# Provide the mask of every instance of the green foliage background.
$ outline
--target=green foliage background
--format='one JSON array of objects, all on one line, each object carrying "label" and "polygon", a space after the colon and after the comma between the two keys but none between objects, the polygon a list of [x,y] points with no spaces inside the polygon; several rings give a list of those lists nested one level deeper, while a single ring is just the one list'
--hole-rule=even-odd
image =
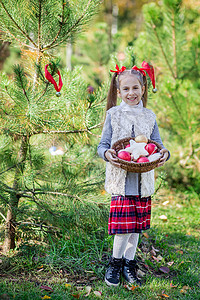
[{"label": "green foliage background", "polygon": [[[32,225],[42,223],[48,226],[81,226],[82,230],[94,230],[106,224],[108,212],[108,196],[103,189],[105,164],[97,157],[96,150],[99,141],[105,113],[106,97],[111,76],[108,71],[115,67],[116,63],[130,68],[135,64],[139,67],[144,59],[155,66],[158,94],[152,94],[150,87],[148,105],[156,114],[164,145],[171,151],[171,158],[164,168],[167,173],[163,176],[163,169],[157,171],[157,185],[162,177],[171,188],[186,189],[198,194],[200,190],[199,129],[199,42],[199,20],[198,7],[190,2],[174,0],[148,3],[143,6],[143,17],[137,18],[136,12],[126,8],[121,1],[113,1],[119,7],[118,24],[118,32],[112,36],[110,18],[112,11],[107,0],[102,6],[100,12],[89,26],[85,27],[93,15],[99,12],[96,0],[87,11],[88,1],[70,1],[70,5],[62,1],[44,1],[47,18],[43,14],[41,37],[40,42],[35,38],[39,36],[38,23],[39,1],[17,1],[13,8],[12,2],[3,1],[17,23],[23,22],[22,32],[15,26],[13,35],[7,33],[3,38],[12,42],[11,47],[21,44],[21,56],[17,59],[19,63],[8,76],[1,72],[0,89],[1,96],[0,109],[1,124],[0,131],[0,168],[1,209],[4,217],[13,194],[13,182],[18,169],[18,186],[15,193],[20,199],[16,212],[16,223],[19,228],[18,237],[31,238],[22,224],[28,220]],[[52,61],[61,71],[64,84],[61,97],[57,99],[54,88],[44,78],[44,65]],[[19,161],[18,156],[21,145],[21,139],[24,134],[27,138],[27,154],[25,160]],[[66,68],[66,43],[72,43],[73,52],[71,60],[72,70]],[[6,30],[12,26],[5,11],[1,10],[2,29]],[[51,146],[61,147],[64,152],[64,156],[53,156],[48,152]],[[41,58],[37,56],[37,51],[32,50],[40,48]],[[91,94],[88,90],[89,85],[95,89]],[[60,29],[65,17],[68,22]],[[29,40],[24,32],[32,33]],[[88,222],[88,216],[93,216],[92,223]],[[132,2],[128,0],[127,5],[131,7]],[[143,2],[137,5],[139,10]],[[87,13],[82,20],[83,13]],[[85,33],[79,34],[84,29]]]}]

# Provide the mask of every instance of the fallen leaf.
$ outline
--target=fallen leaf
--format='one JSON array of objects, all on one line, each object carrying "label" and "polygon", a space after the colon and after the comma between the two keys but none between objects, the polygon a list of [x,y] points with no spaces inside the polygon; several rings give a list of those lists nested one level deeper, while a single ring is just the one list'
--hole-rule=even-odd
[{"label": "fallen leaf", "polygon": [[168,200],[164,202],[161,204],[165,206],[170,203],[169,202]]},{"label": "fallen leaf", "polygon": [[47,291],[51,291],[52,293],[53,289],[51,287],[45,286],[40,286],[40,288]]},{"label": "fallen leaf", "polygon": [[160,271],[164,273],[169,273],[170,271],[168,267],[163,266],[159,268]]},{"label": "fallen leaf", "polygon": [[167,216],[166,215],[163,215],[159,216],[159,218],[160,219],[165,222],[167,221]]},{"label": "fallen leaf", "polygon": [[152,249],[150,252],[152,256],[156,256],[156,252]]},{"label": "fallen leaf", "polygon": [[159,259],[157,257],[153,256],[152,257],[155,261],[159,262]]},{"label": "fallen leaf", "polygon": [[176,253],[184,254],[183,253],[183,251],[181,250],[177,250]]},{"label": "fallen leaf", "polygon": [[91,286],[86,286],[85,291],[86,289],[86,294],[84,295],[85,297],[89,296],[90,292],[91,292],[92,288]]},{"label": "fallen leaf", "polygon": [[87,273],[92,273],[93,275],[94,271],[87,270],[83,270]]},{"label": "fallen leaf", "polygon": [[170,262],[167,262],[167,265],[172,266],[174,262],[174,261]]},{"label": "fallen leaf", "polygon": [[98,291],[94,291],[95,296],[97,297],[101,297],[102,296],[102,292]]},{"label": "fallen leaf", "polygon": [[104,190],[102,190],[100,191],[101,195],[105,195],[106,191]]},{"label": "fallen leaf", "polygon": [[136,287],[137,288],[139,286],[129,285],[124,285],[125,288],[129,290],[134,291]]},{"label": "fallen leaf", "polygon": [[157,258],[158,260],[162,260],[164,258],[160,255],[158,255]]},{"label": "fallen leaf", "polygon": [[161,251],[155,248],[153,247],[155,246],[152,246],[152,250],[156,251],[154,252],[158,252]]},{"label": "fallen leaf", "polygon": [[97,279],[97,277],[92,277],[88,279],[92,281]]},{"label": "fallen leaf", "polygon": [[43,265],[42,265],[37,268],[39,269],[43,268]]},{"label": "fallen leaf", "polygon": [[158,294],[159,297],[164,298],[168,298],[170,297],[166,294]]},{"label": "fallen leaf", "polygon": [[71,284],[67,284],[66,282],[65,287],[67,288],[71,288]]},{"label": "fallen leaf", "polygon": [[138,270],[137,275],[140,277],[144,277],[146,273],[140,270]]},{"label": "fallen leaf", "polygon": [[130,288],[133,292],[135,289],[135,288],[139,287],[137,286],[131,285],[131,288]]},{"label": "fallen leaf", "polygon": [[148,240],[149,236],[148,233],[144,232],[143,234]]},{"label": "fallen leaf", "polygon": [[72,294],[73,297],[77,299],[79,299],[80,298],[80,294]]},{"label": "fallen leaf", "polygon": [[187,293],[187,290],[192,289],[188,286],[183,286],[183,287],[180,291],[180,293]]},{"label": "fallen leaf", "polygon": [[174,284],[170,283],[170,287],[173,288],[177,288],[177,285],[172,285]]},{"label": "fallen leaf", "polygon": [[41,298],[44,299],[50,299],[52,298],[46,295],[43,297]]}]

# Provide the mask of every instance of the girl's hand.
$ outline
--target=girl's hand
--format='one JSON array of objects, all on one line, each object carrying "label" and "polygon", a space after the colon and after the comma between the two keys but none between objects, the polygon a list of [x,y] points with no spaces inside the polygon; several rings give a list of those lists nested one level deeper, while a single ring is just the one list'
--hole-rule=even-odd
[{"label": "girl's hand", "polygon": [[160,154],[161,152],[162,156],[159,163],[157,167],[159,167],[163,166],[167,159],[169,155],[169,154],[168,150],[165,149],[161,149]]},{"label": "girl's hand", "polygon": [[120,167],[120,165],[117,161],[119,160],[116,158],[114,158],[112,154],[115,154],[116,156],[116,151],[114,149],[110,149],[106,151],[104,155],[107,160],[112,164],[117,167]]}]

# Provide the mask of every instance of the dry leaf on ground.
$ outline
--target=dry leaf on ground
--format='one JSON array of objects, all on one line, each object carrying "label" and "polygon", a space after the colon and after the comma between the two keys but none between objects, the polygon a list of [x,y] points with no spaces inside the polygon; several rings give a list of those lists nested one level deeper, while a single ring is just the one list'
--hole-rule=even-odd
[{"label": "dry leaf on ground", "polygon": [[164,298],[168,298],[170,297],[166,294],[158,294],[159,297]]},{"label": "dry leaf on ground", "polygon": [[167,262],[167,265],[172,266],[174,262],[174,261],[170,262]]},{"label": "dry leaf on ground", "polygon": [[170,271],[170,269],[168,267],[162,266],[158,269],[162,272],[165,273],[169,273]]},{"label": "dry leaf on ground", "polygon": [[102,292],[98,291],[94,291],[95,296],[97,297],[101,297],[102,296]]},{"label": "dry leaf on ground", "polygon": [[144,232],[143,234],[148,240],[149,236],[148,233]]},{"label": "dry leaf on ground", "polygon": [[86,294],[84,295],[85,297],[89,296],[90,292],[91,292],[92,288],[91,286],[86,286],[85,291],[86,289]]},{"label": "dry leaf on ground", "polygon": [[159,220],[160,219],[163,221],[167,221],[167,216],[166,215],[163,215],[159,216]]},{"label": "dry leaf on ground", "polygon": [[189,286],[183,286],[181,290],[180,289],[180,293],[187,293],[188,290],[191,289]]},{"label": "dry leaf on ground", "polygon": [[41,287],[40,285],[40,288],[47,291],[51,291],[52,293],[53,289],[50,287],[42,285]]},{"label": "dry leaf on ground", "polygon": [[80,298],[80,294],[72,294],[73,297],[77,299],[79,299]]}]

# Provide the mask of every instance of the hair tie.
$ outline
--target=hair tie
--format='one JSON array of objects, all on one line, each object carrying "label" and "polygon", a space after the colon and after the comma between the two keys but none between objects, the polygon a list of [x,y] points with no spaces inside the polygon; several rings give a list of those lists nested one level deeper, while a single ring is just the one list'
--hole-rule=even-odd
[{"label": "hair tie", "polygon": [[61,95],[60,91],[63,85],[62,78],[61,80],[61,75],[58,69],[57,68],[57,72],[56,72],[59,76],[59,82],[57,86],[57,84],[53,77],[49,72],[47,69],[47,68],[49,65],[48,63],[45,67],[45,76],[48,81],[53,84],[56,91],[57,91],[56,94],[59,97]]},{"label": "hair tie", "polygon": [[127,69],[126,68],[125,66],[122,66],[121,70],[120,68],[119,70],[119,67],[116,63],[116,70],[110,70],[110,72],[114,72],[118,74],[116,75],[118,75]]},{"label": "hair tie", "polygon": [[153,66],[148,64],[147,62],[143,61],[142,66],[142,68],[138,68],[137,66],[133,66],[132,69],[139,71],[145,76],[146,76],[146,72],[148,74],[151,80],[153,86],[153,90],[152,90],[155,94],[157,91],[157,89],[155,87],[155,77],[154,70]]}]

